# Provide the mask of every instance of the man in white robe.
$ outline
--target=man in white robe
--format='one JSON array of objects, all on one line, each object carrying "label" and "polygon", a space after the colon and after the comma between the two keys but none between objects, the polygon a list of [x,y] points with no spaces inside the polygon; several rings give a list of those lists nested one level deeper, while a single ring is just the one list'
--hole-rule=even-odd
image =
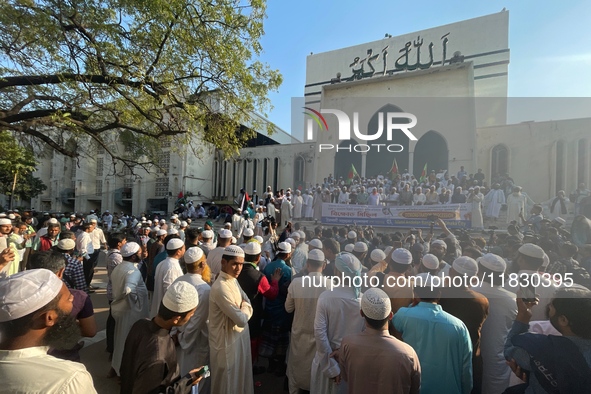
[{"label": "man in white robe", "polygon": [[505,197],[504,193],[500,188],[500,184],[494,184],[492,189],[486,195],[484,200],[486,209],[485,214],[486,217],[495,219],[495,220],[499,218],[500,210],[503,204],[505,204]]},{"label": "man in white robe", "polygon": [[320,221],[322,216],[322,209],[323,199],[322,192],[320,188],[318,188],[313,198],[313,218],[318,221]]},{"label": "man in white robe", "polygon": [[121,363],[126,338],[133,324],[138,320],[148,318],[149,314],[149,308],[148,291],[144,283],[141,273],[137,268],[137,264],[141,261],[141,250],[140,245],[134,242],[128,242],[121,249],[122,262],[114,268],[111,274],[112,290],[113,301],[111,304],[111,313],[115,321],[114,342],[114,348],[111,366],[119,376]]},{"label": "man in white robe", "polygon": [[288,313],[294,313],[287,366],[287,375],[289,379],[289,394],[299,394],[300,390],[310,390],[311,367],[316,350],[316,344],[314,334],[314,320],[318,298],[326,289],[324,285],[322,271],[326,266],[324,253],[320,250],[311,250],[306,265],[308,275],[296,278],[289,285],[285,308]]},{"label": "man in white robe", "polygon": [[526,194],[521,192],[522,188],[517,186],[513,188],[513,192],[508,196],[506,200],[507,206],[507,223],[510,223],[512,221],[517,221],[519,224],[520,215],[525,215],[527,211],[527,205],[529,198]]},{"label": "man in white robe", "polygon": [[308,253],[307,246],[305,243],[305,237],[306,236],[302,237],[303,232],[298,231],[294,231],[291,236],[297,243],[296,247],[291,257],[291,262],[292,266],[297,275],[304,267],[308,258]]},{"label": "man in white robe", "polygon": [[166,250],[168,257],[159,263],[155,271],[154,288],[150,313],[150,317],[155,317],[158,313],[161,301],[169,286],[179,277],[183,275],[183,274],[179,261],[182,257],[185,251],[185,244],[178,238],[171,238],[166,245]]},{"label": "man in white robe", "polygon": [[284,224],[287,224],[287,222],[291,222],[292,218],[292,208],[293,208],[290,200],[291,198],[290,193],[288,192],[283,200],[281,204],[280,211],[281,209],[281,217]]},{"label": "man in white robe", "polygon": [[484,194],[480,193],[480,189],[477,185],[473,190],[470,190],[467,200],[468,203],[471,203],[471,227],[478,229],[484,229],[481,205],[484,199]]},{"label": "man in white robe", "polygon": [[[175,282],[184,281],[194,286],[199,296],[199,303],[195,312],[186,325],[178,328],[178,333],[177,337],[179,345],[177,356],[181,377],[198,366],[209,365],[209,346],[207,321],[209,312],[209,302],[210,286],[203,280],[202,275],[204,271],[208,269],[205,255],[199,247],[192,247],[187,249],[184,255],[184,259],[188,273],[178,278]],[[210,379],[206,379],[200,383],[199,390],[199,394],[206,394],[210,392]]]},{"label": "man in white robe", "polygon": [[304,213],[304,218],[308,220],[310,220],[313,216],[313,199],[314,201],[313,195],[313,191],[309,191],[305,196],[306,198],[304,202],[305,206]]},{"label": "man in white robe", "polygon": [[300,219],[302,218],[303,198],[301,195],[301,191],[300,190],[296,190],[295,194],[296,194],[293,200],[293,218],[296,219]]},{"label": "man in white robe", "polygon": [[209,300],[209,332],[211,383],[211,393],[235,393],[250,394],[254,393],[252,369],[250,337],[248,325],[248,321],[252,315],[253,310],[248,297],[240,287],[237,280],[244,263],[244,251],[236,245],[230,245],[225,250],[222,259],[222,270],[211,288]]},{"label": "man in white robe", "polygon": [[[340,348],[341,341],[344,336],[361,332],[365,323],[364,319],[360,314],[361,293],[359,288],[350,287],[345,285],[341,285],[321,294],[318,300],[314,323],[314,334],[316,342],[316,352],[312,363],[311,374],[310,393],[326,394],[347,393],[348,389],[346,382],[340,380],[341,371],[337,360],[331,357],[332,353]],[[335,260],[335,268],[342,281],[345,277],[352,282],[354,277],[360,276],[362,265],[356,257],[349,253],[339,253]]]}]

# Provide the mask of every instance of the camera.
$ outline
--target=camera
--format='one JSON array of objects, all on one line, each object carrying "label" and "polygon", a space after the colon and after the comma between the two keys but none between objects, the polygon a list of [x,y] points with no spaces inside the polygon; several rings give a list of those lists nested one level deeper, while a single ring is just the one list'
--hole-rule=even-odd
[{"label": "camera", "polygon": [[432,222],[434,222],[438,220],[440,218],[436,215],[429,215],[427,216],[427,220],[428,220]]}]

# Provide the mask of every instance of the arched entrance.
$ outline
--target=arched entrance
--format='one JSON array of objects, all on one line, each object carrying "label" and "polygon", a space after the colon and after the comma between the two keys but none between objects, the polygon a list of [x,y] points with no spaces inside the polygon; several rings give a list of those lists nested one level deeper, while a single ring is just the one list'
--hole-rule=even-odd
[{"label": "arched entrance", "polygon": [[358,174],[361,176],[361,163],[362,165],[361,153],[355,152],[353,148],[357,143],[354,139],[349,139],[341,142],[338,146],[338,150],[335,156],[334,175],[337,180],[341,177],[347,182],[349,172],[353,164]]},{"label": "arched entrance", "polygon": [[[381,174],[387,178],[391,169],[395,158],[400,173],[409,166],[409,138],[400,130],[393,130],[392,135],[392,140],[388,140],[386,129],[387,120],[386,115],[389,112],[405,112],[400,108],[391,104],[387,104],[374,113],[368,124],[367,134],[373,134],[378,130],[379,124],[379,112],[383,113],[383,132],[379,139],[372,141],[367,141],[367,144],[371,146],[371,150],[367,153],[366,162],[366,177],[375,177]],[[401,145],[404,149],[400,152],[388,152],[387,146],[396,144]],[[394,118],[393,123],[408,123],[408,119],[404,118],[398,119]],[[376,146],[372,146],[372,144],[383,144],[383,146],[379,146],[379,153]],[[397,151],[401,149],[398,147],[391,147],[390,150]]]},{"label": "arched entrance", "polygon": [[419,179],[424,168],[425,164],[427,164],[427,171],[435,170],[437,174],[442,170],[447,170],[448,168],[449,153],[446,141],[438,132],[431,130],[423,135],[417,142],[414,152],[413,165],[413,173],[417,179]]}]

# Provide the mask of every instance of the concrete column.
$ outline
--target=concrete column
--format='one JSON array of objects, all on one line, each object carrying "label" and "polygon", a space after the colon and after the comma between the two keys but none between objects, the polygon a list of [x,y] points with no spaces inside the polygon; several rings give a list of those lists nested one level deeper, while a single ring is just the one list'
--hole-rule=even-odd
[{"label": "concrete column", "polygon": [[362,160],[361,165],[361,177],[366,177],[366,164],[367,154],[366,152],[362,152],[362,157],[361,155]]},{"label": "concrete column", "polygon": [[[409,174],[413,174],[414,152],[415,151],[409,151],[409,161],[408,166]],[[402,171],[404,170],[403,168]]]}]

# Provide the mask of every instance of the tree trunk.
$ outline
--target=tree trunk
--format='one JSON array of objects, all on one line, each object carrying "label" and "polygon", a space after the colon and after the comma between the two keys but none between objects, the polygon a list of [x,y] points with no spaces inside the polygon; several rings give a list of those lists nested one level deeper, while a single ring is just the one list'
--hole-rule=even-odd
[{"label": "tree trunk", "polygon": [[13,182],[11,195],[10,202],[10,209],[13,210],[14,198],[15,191],[18,174],[18,170],[16,170],[14,176]]}]

